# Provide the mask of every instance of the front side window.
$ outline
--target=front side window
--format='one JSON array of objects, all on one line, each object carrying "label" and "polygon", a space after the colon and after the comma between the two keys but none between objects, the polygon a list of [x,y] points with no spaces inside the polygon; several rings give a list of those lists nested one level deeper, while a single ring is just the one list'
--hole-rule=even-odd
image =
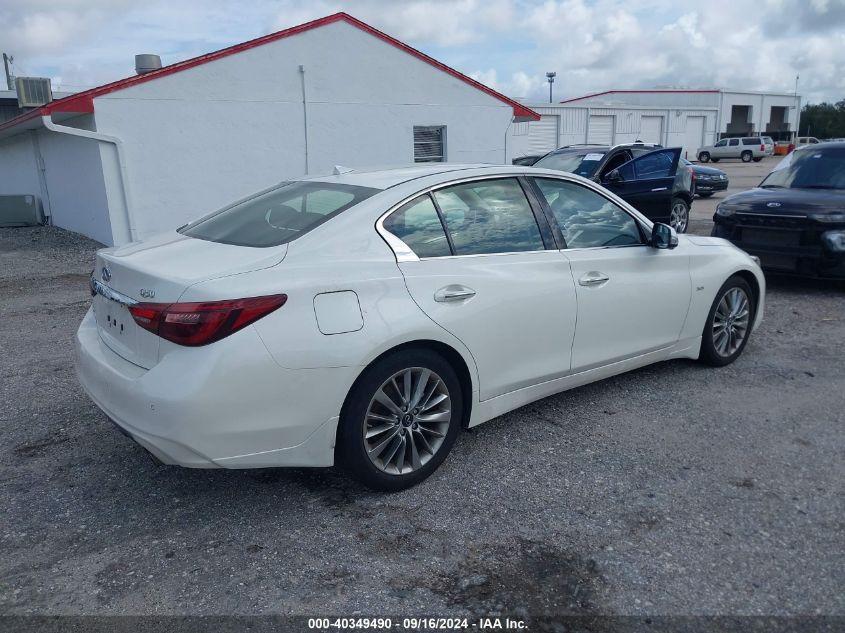
[{"label": "front side window", "polygon": [[381,191],[366,187],[305,181],[284,184],[276,188],[225,208],[179,229],[182,234],[195,238],[214,242],[251,247],[273,247],[292,241],[338,214]]},{"label": "front side window", "polygon": [[642,238],[635,219],[614,203],[594,191],[576,183],[553,179],[536,178],[535,181],[549,206],[560,228],[568,248],[577,248],[642,245]]},{"label": "front side window", "polygon": [[716,143],[715,147],[723,147],[727,145],[727,140],[720,140],[720,141]]},{"label": "front side window", "polygon": [[632,164],[635,168],[637,179],[653,179],[670,177],[674,175],[674,150],[665,150],[650,153],[642,156],[635,160]]},{"label": "front side window", "polygon": [[383,227],[400,239],[420,258],[446,256],[451,254],[447,238],[436,209],[430,197],[426,194],[415,199],[405,204],[383,221]]},{"label": "front side window", "polygon": [[504,178],[478,181],[456,185],[437,190],[432,194],[440,209],[456,255],[484,254],[543,250],[544,246],[538,225],[526,196],[518,181],[513,178]]},{"label": "front side window", "polygon": [[413,126],[414,160],[415,163],[436,162],[445,162],[446,153],[445,146],[446,130],[445,126]]}]

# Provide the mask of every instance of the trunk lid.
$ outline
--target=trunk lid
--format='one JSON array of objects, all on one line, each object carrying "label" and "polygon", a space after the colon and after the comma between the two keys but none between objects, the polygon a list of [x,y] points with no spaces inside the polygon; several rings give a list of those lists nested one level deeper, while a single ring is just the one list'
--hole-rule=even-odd
[{"label": "trunk lid", "polygon": [[133,302],[176,303],[187,288],[202,281],[270,267],[282,262],[287,251],[287,245],[270,248],[255,248],[223,244],[188,237],[173,231],[145,241],[98,251],[93,278],[100,287],[93,300],[94,311],[101,339],[113,351],[128,361],[145,368],[150,368],[158,362],[160,338],[136,324],[128,308]]}]

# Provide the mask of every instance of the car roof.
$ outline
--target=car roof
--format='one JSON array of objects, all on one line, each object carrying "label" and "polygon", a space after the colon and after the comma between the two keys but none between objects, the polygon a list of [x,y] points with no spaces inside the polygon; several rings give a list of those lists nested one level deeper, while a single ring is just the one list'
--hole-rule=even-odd
[{"label": "car roof", "polygon": [[349,170],[336,174],[307,177],[302,179],[311,181],[362,186],[383,190],[403,183],[422,178],[459,171],[480,169],[509,168],[517,169],[519,166],[480,164],[433,163],[427,163],[390,167],[377,167]]}]

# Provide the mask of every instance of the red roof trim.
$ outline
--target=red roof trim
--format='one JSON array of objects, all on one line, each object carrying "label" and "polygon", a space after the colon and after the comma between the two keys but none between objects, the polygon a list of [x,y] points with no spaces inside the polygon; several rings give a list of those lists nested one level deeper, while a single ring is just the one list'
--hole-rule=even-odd
[{"label": "red roof trim", "polygon": [[718,89],[644,89],[640,90],[636,89],[626,89],[622,90],[611,90],[589,94],[560,101],[560,103],[568,103],[581,100],[610,94],[621,93],[719,93]]},{"label": "red roof trim", "polygon": [[142,75],[136,75],[68,96],[14,118],[0,125],[0,131],[13,127],[36,116],[43,116],[58,112],[71,112],[90,113],[94,112],[93,101],[96,97],[204,64],[240,52],[339,21],[343,21],[368,33],[505,103],[512,106],[514,116],[537,120],[541,117],[536,112],[496,91],[365,23],[343,12],[339,12],[331,15],[187,60],[175,63]]}]

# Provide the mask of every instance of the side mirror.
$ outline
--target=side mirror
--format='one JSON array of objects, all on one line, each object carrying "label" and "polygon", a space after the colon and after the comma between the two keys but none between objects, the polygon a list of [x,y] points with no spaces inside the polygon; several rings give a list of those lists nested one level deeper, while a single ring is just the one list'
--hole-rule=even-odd
[{"label": "side mirror", "polygon": [[667,224],[659,223],[654,223],[649,244],[652,248],[663,249],[674,249],[678,244],[678,238],[674,229]]},{"label": "side mirror", "polygon": [[615,183],[622,182],[624,179],[620,173],[618,169],[614,169],[604,176],[604,181],[608,183]]}]

